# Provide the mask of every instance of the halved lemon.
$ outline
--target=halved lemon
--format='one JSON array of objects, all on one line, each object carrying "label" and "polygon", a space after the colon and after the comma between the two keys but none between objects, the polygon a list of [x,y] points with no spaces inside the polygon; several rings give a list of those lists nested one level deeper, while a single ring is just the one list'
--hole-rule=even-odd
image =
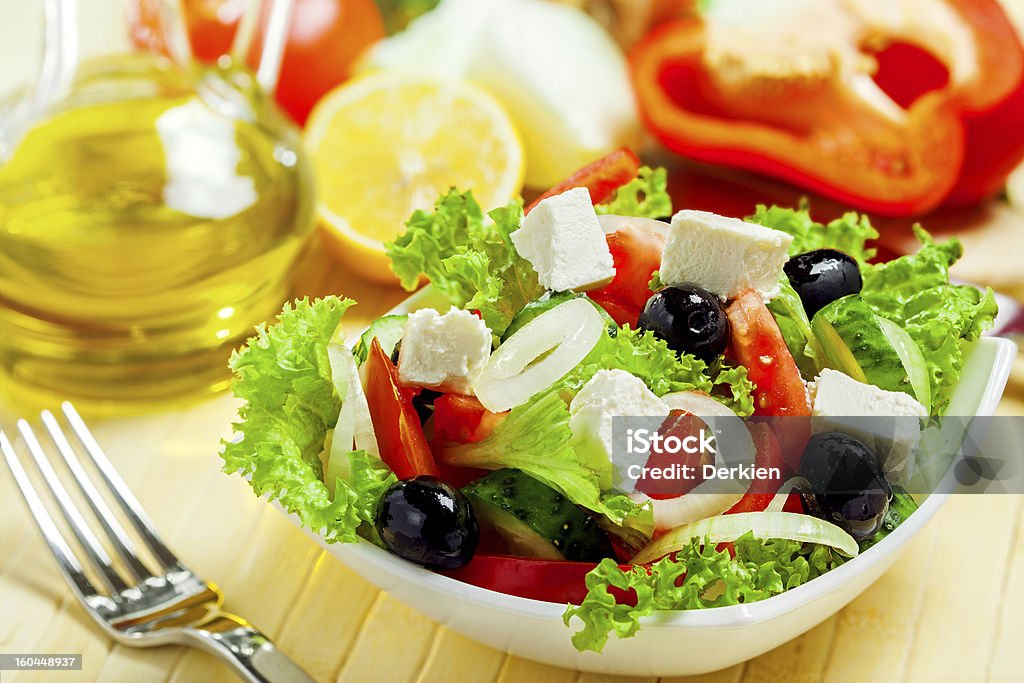
[{"label": "halved lemon", "polygon": [[430,209],[437,198],[452,187],[471,191],[485,211],[506,203],[521,190],[524,174],[524,156],[518,133],[500,104],[486,92],[465,82],[391,72],[378,72],[352,80],[325,95],[312,112],[304,135],[317,182],[319,215],[329,244],[346,267],[378,282],[394,282],[382,244],[400,234],[408,218],[416,209]]}]

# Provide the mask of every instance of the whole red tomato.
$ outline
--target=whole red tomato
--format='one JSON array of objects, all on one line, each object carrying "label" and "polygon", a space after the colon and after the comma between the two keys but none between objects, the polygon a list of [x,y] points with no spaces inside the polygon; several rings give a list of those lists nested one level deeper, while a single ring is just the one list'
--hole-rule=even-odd
[{"label": "whole red tomato", "polygon": [[[278,102],[297,123],[303,124],[314,104],[328,91],[348,78],[352,63],[365,48],[384,36],[384,29],[380,13],[373,0],[295,0],[295,7],[276,93]],[[212,62],[229,50],[238,22],[247,5],[246,0],[181,0],[193,53],[201,61]],[[131,0],[129,14],[132,41],[139,47],[167,52],[159,0]],[[256,66],[258,49],[250,53],[250,66]],[[254,46],[261,44],[262,30],[254,38]],[[264,3],[265,11],[270,3]]]}]

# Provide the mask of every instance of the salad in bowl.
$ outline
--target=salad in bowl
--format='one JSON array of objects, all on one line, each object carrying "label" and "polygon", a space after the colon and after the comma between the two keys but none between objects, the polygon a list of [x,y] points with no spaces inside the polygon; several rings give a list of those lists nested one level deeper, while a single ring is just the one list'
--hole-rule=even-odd
[{"label": "salad in bowl", "polygon": [[[919,252],[873,264],[875,231],[867,218],[851,213],[824,225],[813,220],[807,208],[760,207],[745,219],[671,207],[664,170],[645,167],[623,149],[584,169],[525,208],[519,201],[485,214],[470,193],[453,189],[440,197],[432,211],[417,211],[388,250],[394,272],[410,291],[430,280],[401,310],[381,317],[351,341],[339,331],[350,300],[340,296],[296,301],[233,355],[234,393],[243,400],[233,439],[223,445],[225,469],[247,477],[254,491],[275,501],[323,543],[375,545],[424,575],[424,586],[463,584],[560,610],[576,651],[602,651],[611,637],[633,637],[651,615],[749,605],[784,594],[852,563],[918,513],[920,501],[904,489],[913,473],[907,450],[842,427],[844,416],[928,418],[947,412],[972,347],[997,314],[993,292],[949,282],[949,268],[962,252],[957,240],[938,243],[918,228]],[[623,457],[623,443],[637,434],[631,423],[653,424],[639,459]],[[747,466],[725,467],[730,442],[750,453]],[[741,426],[727,443],[715,421]]]}]

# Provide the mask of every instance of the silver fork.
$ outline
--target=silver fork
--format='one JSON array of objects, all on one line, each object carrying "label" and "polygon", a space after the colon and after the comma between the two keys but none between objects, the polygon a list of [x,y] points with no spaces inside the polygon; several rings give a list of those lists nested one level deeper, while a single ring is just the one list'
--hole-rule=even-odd
[{"label": "silver fork", "polygon": [[48,410],[41,411],[42,422],[123,565],[123,573],[115,567],[109,554],[66,491],[27,420],[19,420],[16,427],[74,537],[102,584],[102,591],[95,587],[55,523],[25,471],[9,437],[0,430],[0,449],[35,522],[67,582],[93,619],[117,642],[134,648],[178,644],[201,648],[226,662],[244,680],[293,683],[313,681],[298,665],[276,648],[270,640],[242,618],[220,610],[224,599],[217,586],[202,579],[185,566],[163,543],[140,504],[122,480],[72,405],[66,401],[61,408],[73,434],[161,569],[153,573],[140,558],[134,544],[85,471],[78,456],[54,415]]}]

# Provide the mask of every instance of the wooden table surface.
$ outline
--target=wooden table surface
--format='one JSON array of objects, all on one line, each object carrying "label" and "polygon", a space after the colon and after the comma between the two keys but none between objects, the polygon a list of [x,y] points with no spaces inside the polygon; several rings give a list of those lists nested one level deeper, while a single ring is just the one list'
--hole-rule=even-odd
[{"label": "wooden table surface", "polygon": [[[203,403],[149,415],[93,421],[98,439],[175,550],[201,574],[218,582],[227,594],[227,607],[258,625],[320,681],[597,681],[602,677],[540,665],[479,645],[411,610],[366,582],[312,543],[285,518],[253,494],[243,479],[220,472],[219,439],[228,436],[236,402],[222,395]],[[724,682],[775,680],[1024,680],[1024,496],[963,496],[950,501],[890,572],[837,615],[800,637],[749,662],[699,679]],[[201,681],[234,680],[227,668],[206,654],[175,647],[144,651],[115,646],[92,625],[68,590],[28,516],[7,469],[0,466],[0,653],[84,653],[83,672],[0,674],[0,681]],[[304,292],[340,292],[359,300],[345,320],[354,330],[402,298],[402,292],[354,283],[332,262],[314,257],[304,267]],[[980,252],[991,243],[980,235],[992,234],[992,253],[1016,243],[1016,254],[1024,253],[1024,215],[1000,210],[1007,223],[986,218],[984,231],[967,233]],[[965,264],[965,275],[979,280],[983,271],[1019,296],[1024,292],[1020,259],[1002,268],[1003,260]],[[1000,410],[1006,414],[1024,414],[1024,360],[1020,360]],[[13,416],[28,413],[28,406],[6,405],[0,412],[0,425],[9,431]]]}]

